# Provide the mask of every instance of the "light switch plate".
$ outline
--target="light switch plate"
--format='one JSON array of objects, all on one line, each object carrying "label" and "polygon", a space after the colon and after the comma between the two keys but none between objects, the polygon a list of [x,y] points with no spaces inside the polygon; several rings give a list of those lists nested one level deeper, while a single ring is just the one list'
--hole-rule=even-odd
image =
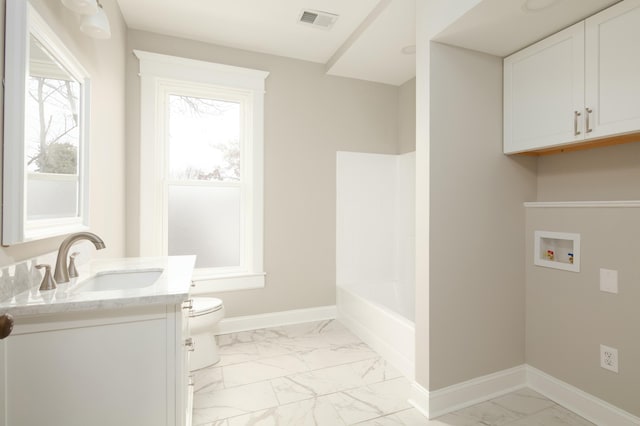
[{"label": "light switch plate", "polygon": [[616,294],[618,294],[618,270],[613,270],[606,269],[600,268],[600,291]]}]

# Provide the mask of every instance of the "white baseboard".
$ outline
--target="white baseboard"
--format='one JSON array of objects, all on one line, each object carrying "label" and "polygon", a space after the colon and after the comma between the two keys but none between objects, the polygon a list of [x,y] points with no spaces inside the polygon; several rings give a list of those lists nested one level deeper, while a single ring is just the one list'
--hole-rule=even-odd
[{"label": "white baseboard", "polygon": [[429,418],[433,418],[495,398],[522,388],[526,386],[526,369],[524,365],[490,374],[434,391],[428,392],[428,398],[429,402],[427,411],[429,415]]},{"label": "white baseboard", "polygon": [[529,365],[523,365],[487,375],[434,391],[428,391],[417,383],[413,384],[409,401],[412,405],[430,419],[486,401],[525,387],[530,388],[590,421],[598,425],[635,426],[640,426],[640,418]]},{"label": "white baseboard", "polygon": [[408,402],[422,414],[427,418],[429,418],[429,392],[423,387],[419,384],[414,382],[411,387],[409,400]]},{"label": "white baseboard", "polygon": [[307,322],[335,319],[337,315],[337,310],[335,305],[294,310],[255,315],[226,318],[222,319],[216,327],[215,334],[223,334],[274,327]]},{"label": "white baseboard", "polygon": [[526,367],[527,377],[527,386],[575,413],[598,425],[635,426],[640,425],[640,418],[629,413],[575,387],[535,368],[527,365]]}]

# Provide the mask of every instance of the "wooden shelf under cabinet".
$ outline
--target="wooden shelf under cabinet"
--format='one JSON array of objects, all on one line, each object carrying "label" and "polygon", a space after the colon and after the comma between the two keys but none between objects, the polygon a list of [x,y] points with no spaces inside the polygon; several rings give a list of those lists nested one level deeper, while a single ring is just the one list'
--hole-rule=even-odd
[{"label": "wooden shelf under cabinet", "polygon": [[581,150],[618,145],[635,142],[640,142],[640,132],[628,134],[620,135],[594,140],[586,141],[565,145],[541,149],[537,150],[518,153],[515,155],[530,156],[542,156],[555,154],[572,152]]}]

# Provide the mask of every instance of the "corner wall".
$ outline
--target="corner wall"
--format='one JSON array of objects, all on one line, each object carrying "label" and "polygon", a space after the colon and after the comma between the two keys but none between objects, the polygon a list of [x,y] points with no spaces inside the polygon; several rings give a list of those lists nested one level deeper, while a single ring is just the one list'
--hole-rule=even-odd
[{"label": "corner wall", "polygon": [[436,43],[431,43],[430,70],[431,103],[430,122],[430,238],[429,307],[430,341],[429,392],[474,378],[523,364],[525,360],[524,268],[524,213],[522,203],[534,199],[536,190],[536,159],[508,157],[502,153],[502,58]]},{"label": "corner wall", "polygon": [[[93,39],[80,32],[78,18],[59,1],[41,0],[29,0],[86,69],[91,77],[90,181],[91,188],[90,201],[90,230],[104,238],[107,248],[98,252],[91,251],[97,257],[122,257],[125,251],[125,160],[124,155],[125,141],[124,137],[125,125],[124,119],[125,59],[126,25],[115,0],[103,0],[102,3],[110,21],[112,36],[110,40],[99,40]],[[5,265],[55,251],[64,237],[58,237],[0,248],[0,265]],[[0,0],[0,43],[3,49],[0,71],[4,75],[4,44],[5,0]],[[0,112],[5,107],[0,104]]]},{"label": "corner wall", "polygon": [[401,154],[412,152],[416,150],[416,79],[414,78],[401,85],[398,89],[399,100],[398,105],[398,153]]},{"label": "corner wall", "polygon": [[431,89],[430,82],[431,40],[441,31],[480,2],[480,0],[462,0],[454,2],[446,0],[425,0],[416,2],[416,129],[416,194],[415,199],[416,205],[415,244],[416,262],[415,277],[416,283],[415,310],[416,358],[415,373],[417,385],[429,390],[430,352],[430,294],[429,272],[430,264],[429,244],[430,168],[430,95]]}]

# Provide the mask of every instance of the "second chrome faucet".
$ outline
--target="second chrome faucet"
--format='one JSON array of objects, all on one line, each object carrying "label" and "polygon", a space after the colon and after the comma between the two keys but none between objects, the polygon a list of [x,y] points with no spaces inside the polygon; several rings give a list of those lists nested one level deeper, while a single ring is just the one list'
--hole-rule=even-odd
[{"label": "second chrome faucet", "polygon": [[68,258],[70,249],[73,244],[81,240],[87,240],[93,243],[96,249],[99,250],[106,248],[104,241],[95,234],[88,232],[81,232],[72,234],[62,241],[58,251],[54,275],[55,282],[59,284],[69,282]]}]

